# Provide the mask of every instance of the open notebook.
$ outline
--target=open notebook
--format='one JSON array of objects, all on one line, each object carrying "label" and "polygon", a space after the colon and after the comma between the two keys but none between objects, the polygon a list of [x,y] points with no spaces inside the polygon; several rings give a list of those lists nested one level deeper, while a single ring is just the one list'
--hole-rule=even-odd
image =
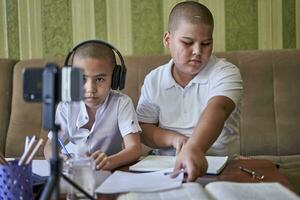
[{"label": "open notebook", "polygon": [[[137,163],[129,167],[130,172],[131,171],[140,172],[146,172],[157,171],[167,169],[173,169],[175,164],[175,161],[176,157],[172,156],[163,156],[149,155]],[[208,167],[207,174],[219,174],[225,166],[228,160],[228,156],[206,156],[206,158],[208,162]]]},{"label": "open notebook", "polygon": [[204,189],[200,184],[196,183],[184,183],[181,187],[176,189],[158,192],[148,192],[144,193],[136,192],[132,192],[120,195],[117,200],[137,200],[144,199],[167,200],[177,200],[190,199],[197,200],[195,199],[208,200],[228,200],[226,199],[235,200],[264,200],[268,199],[277,200],[300,200],[300,198],[294,193],[280,184],[275,182],[269,183],[250,183],[224,182],[218,181],[220,182],[214,182],[207,184]]}]

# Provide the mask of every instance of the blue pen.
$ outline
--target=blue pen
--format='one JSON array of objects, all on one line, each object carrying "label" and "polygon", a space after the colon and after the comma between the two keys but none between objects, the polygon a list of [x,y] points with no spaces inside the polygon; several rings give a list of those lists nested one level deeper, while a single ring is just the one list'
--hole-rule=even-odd
[{"label": "blue pen", "polygon": [[65,146],[61,140],[62,139],[58,138],[58,141],[61,147],[65,152],[68,158],[71,158],[71,155],[67,150]]}]

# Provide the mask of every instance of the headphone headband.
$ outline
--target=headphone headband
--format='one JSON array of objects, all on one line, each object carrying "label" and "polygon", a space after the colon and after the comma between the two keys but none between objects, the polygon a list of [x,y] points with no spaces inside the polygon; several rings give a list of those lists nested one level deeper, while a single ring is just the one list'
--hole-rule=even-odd
[{"label": "headphone headband", "polygon": [[69,60],[71,56],[75,53],[78,48],[86,44],[92,43],[105,45],[106,46],[110,48],[114,52],[117,54],[121,63],[121,65],[116,65],[113,73],[112,82],[112,89],[117,89],[122,90],[125,86],[126,72],[126,68],[124,60],[119,50],[112,45],[107,42],[100,40],[86,40],[88,41],[84,41],[78,44],[70,50],[64,61],[64,66],[68,66]]}]

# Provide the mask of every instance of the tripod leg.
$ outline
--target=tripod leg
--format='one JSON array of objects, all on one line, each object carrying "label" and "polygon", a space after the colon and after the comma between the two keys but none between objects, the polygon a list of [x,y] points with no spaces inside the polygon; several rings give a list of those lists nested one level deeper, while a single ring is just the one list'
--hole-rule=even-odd
[{"label": "tripod leg", "polygon": [[[55,189],[56,182],[55,177],[50,176],[42,193],[40,199],[43,200],[49,200],[52,194]],[[57,197],[56,199],[58,199]]]},{"label": "tripod leg", "polygon": [[53,136],[51,141],[52,145],[52,157],[50,161],[51,170],[51,174],[47,183],[43,191],[40,199],[44,200],[48,200],[52,197],[54,197],[54,199],[58,200],[60,195],[59,187],[60,183],[61,161],[62,162],[58,155],[57,138],[58,138],[57,133],[58,128],[56,126],[55,129],[53,131]]}]

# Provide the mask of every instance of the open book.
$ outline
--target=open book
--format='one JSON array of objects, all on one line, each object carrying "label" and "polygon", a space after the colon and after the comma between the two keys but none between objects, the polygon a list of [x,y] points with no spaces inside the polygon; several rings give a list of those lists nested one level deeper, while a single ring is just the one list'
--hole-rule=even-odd
[{"label": "open book", "polygon": [[120,195],[117,200],[135,200],[144,199],[167,200],[190,200],[188,199],[197,200],[199,199],[204,200],[254,200],[265,200],[269,199],[276,200],[300,200],[300,198],[294,193],[280,184],[275,182],[269,183],[248,183],[228,182],[224,182],[221,181],[217,182],[208,183],[204,189],[200,184],[196,183],[184,183],[181,187],[176,189],[158,192],[148,192],[146,193],[132,192]]},{"label": "open book", "polygon": [[[167,169],[173,169],[175,165],[176,157],[174,156],[163,156],[149,155],[137,163],[129,167],[129,171],[144,172],[157,171]],[[228,156],[206,156],[206,158],[208,162],[208,167],[207,174],[219,174],[225,166],[228,160]]]}]

